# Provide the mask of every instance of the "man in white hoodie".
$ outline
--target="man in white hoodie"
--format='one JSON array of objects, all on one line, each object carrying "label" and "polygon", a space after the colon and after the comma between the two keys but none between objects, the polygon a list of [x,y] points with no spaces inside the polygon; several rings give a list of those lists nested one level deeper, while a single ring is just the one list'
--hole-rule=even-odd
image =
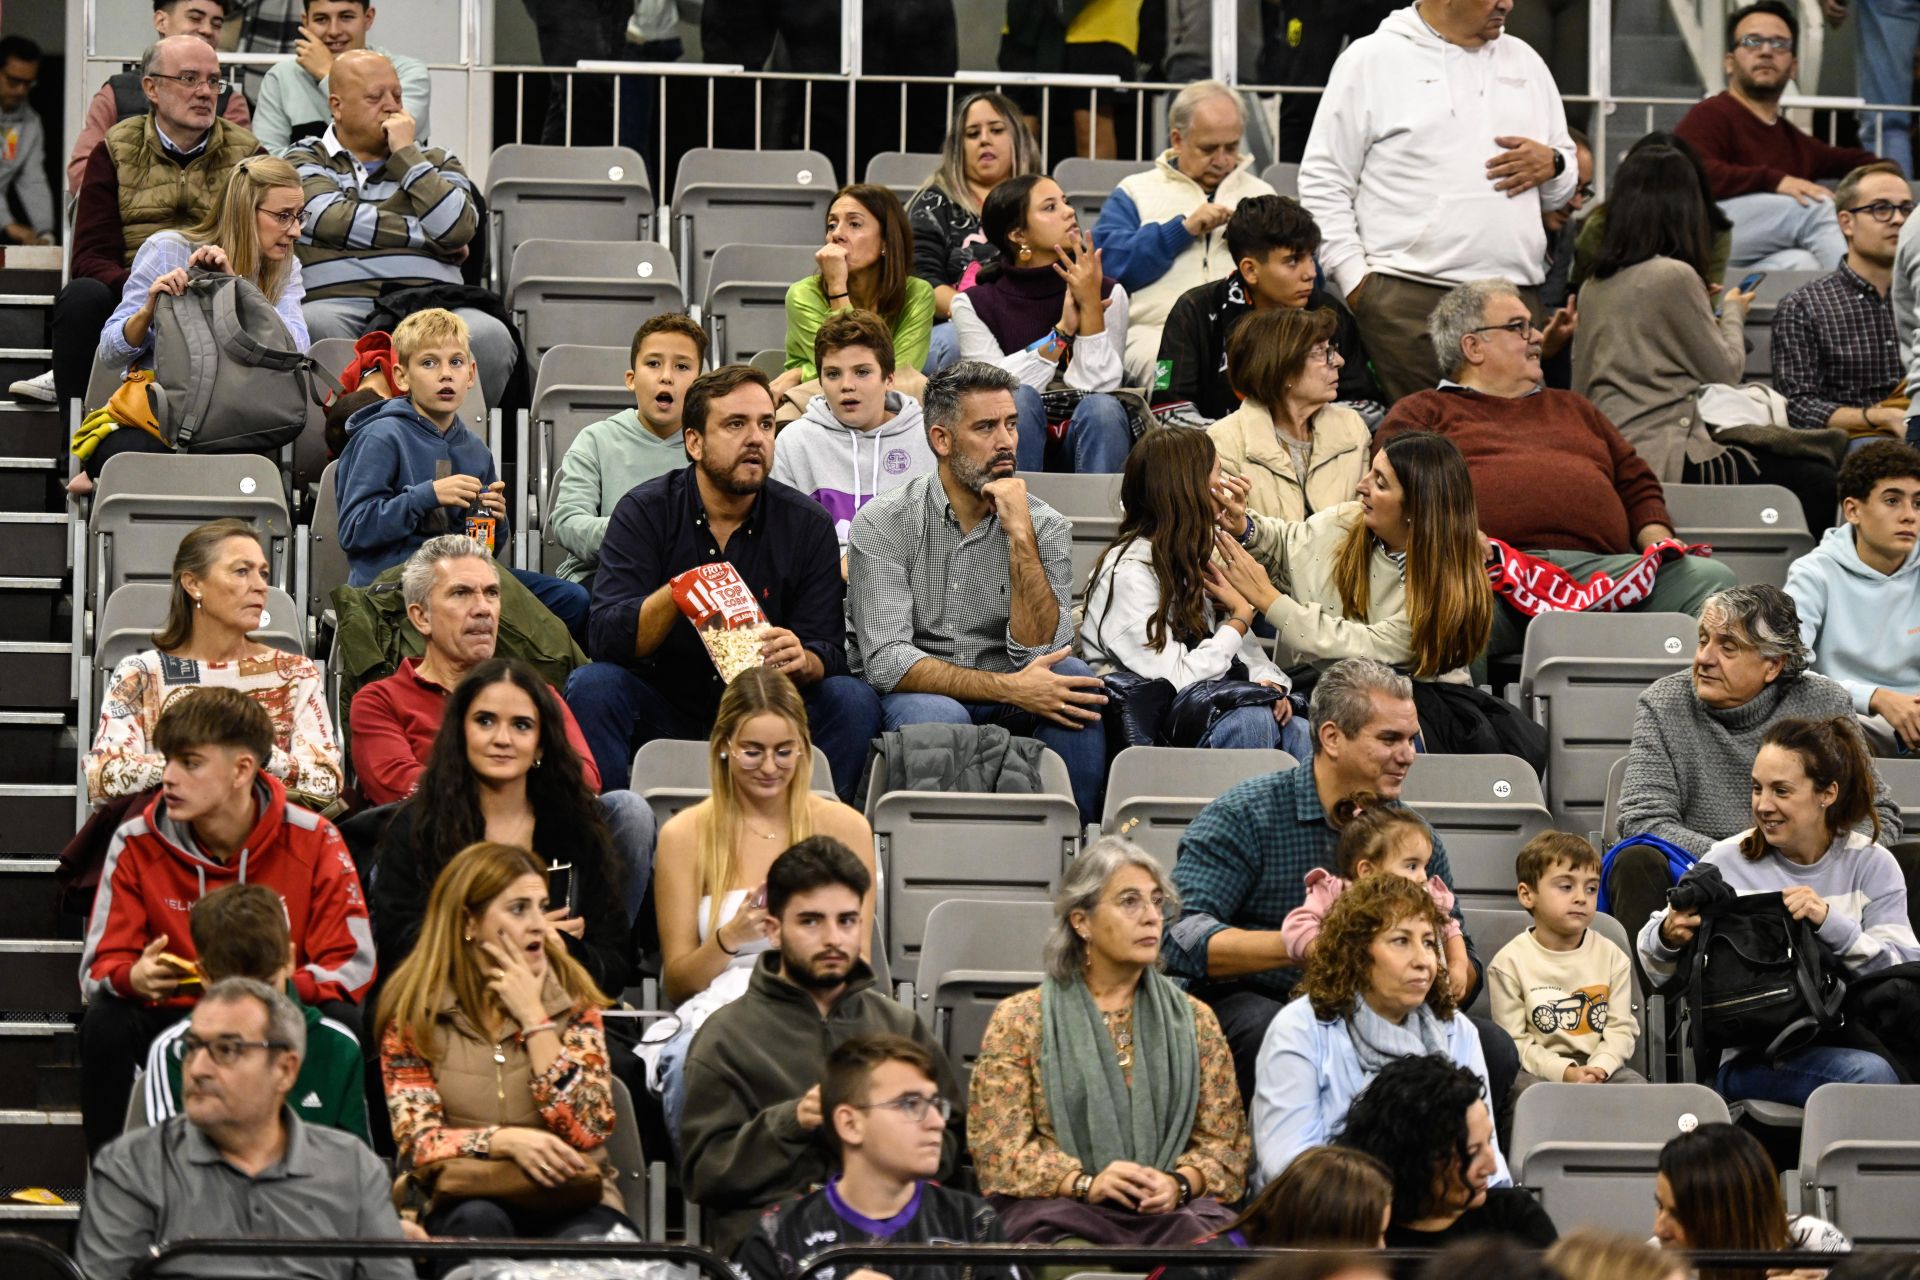
[{"label": "man in white hoodie", "polygon": [[1449,287],[1476,278],[1499,277],[1516,283],[1537,320],[1546,249],[1542,212],[1566,206],[1579,184],[1575,150],[1558,90],[1545,63],[1526,43],[1502,31],[1515,0],[1423,0],[1389,15],[1376,32],[1352,43],[1336,62],[1306,147],[1299,177],[1300,198],[1322,230],[1321,269],[1352,309],[1388,401],[1437,385],[1440,374],[1428,334],[1427,317]]},{"label": "man in white hoodie", "polygon": [[1845,686],[1876,755],[1902,754],[1920,746],[1920,649],[1912,642],[1920,627],[1920,557],[1913,552],[1920,535],[1920,451],[1899,441],[1875,441],[1849,455],[1837,476],[1844,523],[1829,529],[1818,547],[1791,565],[1785,588],[1797,608],[1803,642],[1813,651],[1813,669]]},{"label": "man in white hoodie", "polygon": [[834,520],[845,575],[849,528],[857,512],[873,498],[937,470],[937,461],[927,440],[919,401],[894,390],[895,354],[887,325],[873,312],[857,309],[835,312],[818,328],[813,347],[823,393],[813,396],[803,415],[780,431],[772,477],[801,491],[822,505]]}]

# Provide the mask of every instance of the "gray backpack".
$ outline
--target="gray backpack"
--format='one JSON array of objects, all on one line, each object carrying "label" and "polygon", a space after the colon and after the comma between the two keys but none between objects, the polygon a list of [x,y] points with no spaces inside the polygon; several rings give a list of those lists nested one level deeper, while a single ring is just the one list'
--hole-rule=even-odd
[{"label": "gray backpack", "polygon": [[153,323],[153,379],[146,390],[162,437],[178,451],[270,454],[293,442],[307,426],[309,405],[322,405],[327,390],[335,385],[309,356],[296,350],[283,319],[254,284],[237,276],[191,268],[189,286],[182,296],[161,295]]}]

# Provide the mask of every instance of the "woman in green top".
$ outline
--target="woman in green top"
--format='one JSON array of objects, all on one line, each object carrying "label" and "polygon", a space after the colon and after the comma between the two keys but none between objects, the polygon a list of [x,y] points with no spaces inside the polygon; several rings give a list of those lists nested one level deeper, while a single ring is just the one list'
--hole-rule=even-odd
[{"label": "woman in green top", "polygon": [[917,371],[926,361],[935,308],[933,286],[913,275],[913,236],[905,209],[890,188],[864,183],[841,187],[830,205],[825,224],[826,242],[815,255],[820,271],[792,285],[786,296],[786,371],[777,392],[819,376],[813,359],[816,330],[830,313],[857,308],[878,314],[890,327],[898,368]]}]

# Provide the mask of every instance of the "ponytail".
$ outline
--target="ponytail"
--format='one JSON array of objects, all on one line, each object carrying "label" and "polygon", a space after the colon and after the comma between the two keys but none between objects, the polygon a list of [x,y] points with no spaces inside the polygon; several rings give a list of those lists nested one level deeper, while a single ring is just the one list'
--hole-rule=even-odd
[{"label": "ponytail", "polygon": [[1328,821],[1339,833],[1334,860],[1338,873],[1350,882],[1357,879],[1358,864],[1363,860],[1378,864],[1391,854],[1407,830],[1418,831],[1433,843],[1432,831],[1426,822],[1412,810],[1392,803],[1375,792],[1361,790],[1336,802]]},{"label": "ponytail", "polygon": [[[1879,815],[1875,807],[1877,776],[1862,734],[1851,715],[1822,720],[1791,718],[1775,722],[1763,735],[1762,746],[1773,746],[1796,753],[1815,791],[1834,786],[1838,795],[1825,814],[1830,839],[1869,822],[1873,840],[1878,844],[1881,834]],[[1757,860],[1767,852],[1767,843],[1756,826],[1741,842],[1741,853],[1750,860]]]}]

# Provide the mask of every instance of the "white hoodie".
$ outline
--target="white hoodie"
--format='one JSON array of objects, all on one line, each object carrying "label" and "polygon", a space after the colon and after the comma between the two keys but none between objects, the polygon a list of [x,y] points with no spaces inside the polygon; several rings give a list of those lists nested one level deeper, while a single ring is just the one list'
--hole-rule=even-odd
[{"label": "white hoodie", "polygon": [[[1519,285],[1538,285],[1544,277],[1546,238],[1540,214],[1570,202],[1578,182],[1575,152],[1560,96],[1547,67],[1531,47],[1514,35],[1503,35],[1472,51],[1446,42],[1410,6],[1390,13],[1375,33],[1355,41],[1340,55],[1331,74],[1303,156],[1299,180],[1300,199],[1322,230],[1321,266],[1344,298],[1372,271],[1446,285],[1495,276]],[[1504,148],[1494,138],[1515,135],[1547,144],[1565,155],[1565,170],[1541,187],[1512,198],[1495,189],[1484,166]]]},{"label": "white hoodie", "polygon": [[1813,669],[1846,687],[1857,713],[1867,716],[1872,695],[1878,688],[1907,693],[1920,692],[1920,553],[1912,552],[1891,576],[1869,567],[1858,554],[1852,525],[1843,523],[1830,528],[1815,549],[1792,563],[1784,589],[1796,604],[1803,642],[1813,651]]},{"label": "white hoodie", "polygon": [[780,430],[775,446],[772,478],[795,487],[824,506],[834,521],[842,555],[846,555],[849,525],[860,508],[877,496],[937,469],[937,461],[926,438],[920,402],[899,392],[888,391],[887,404],[896,416],[867,432],[845,426],[834,415],[826,394],[815,395],[801,417]]}]

